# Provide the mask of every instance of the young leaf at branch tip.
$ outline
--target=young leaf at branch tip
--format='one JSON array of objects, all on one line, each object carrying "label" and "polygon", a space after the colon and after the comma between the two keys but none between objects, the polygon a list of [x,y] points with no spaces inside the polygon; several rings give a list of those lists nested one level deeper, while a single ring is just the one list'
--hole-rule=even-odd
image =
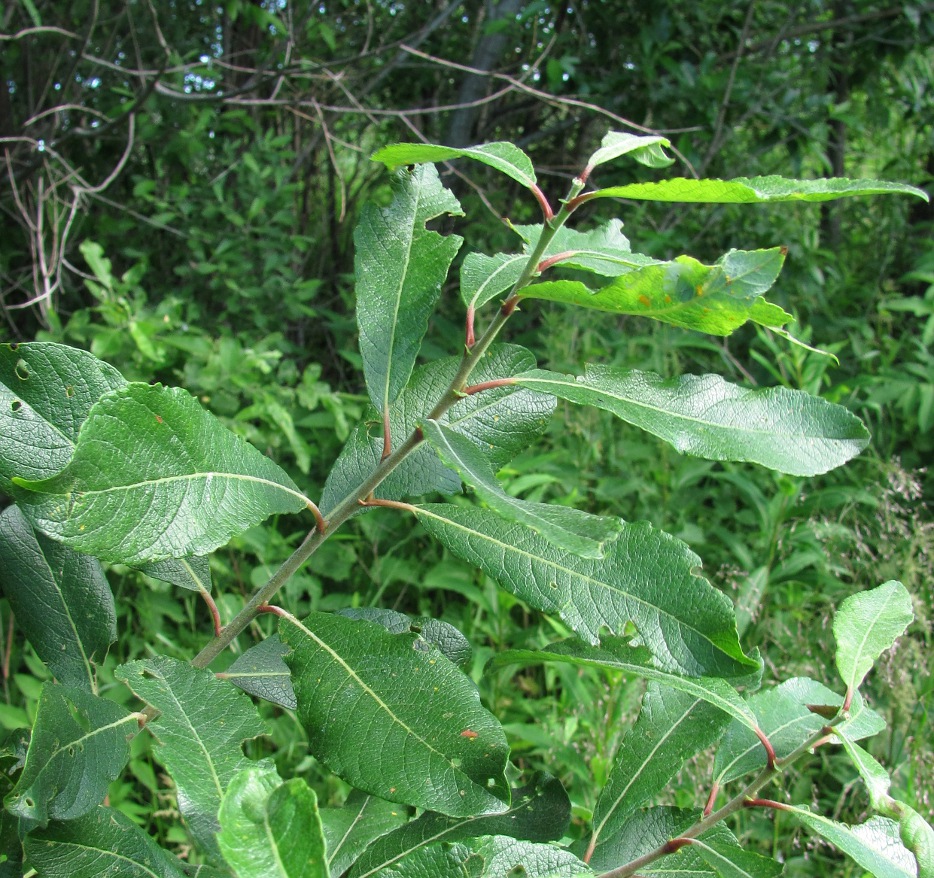
[{"label": "young leaf at branch tip", "polygon": [[500,141],[464,148],[457,148],[428,144],[411,144],[401,143],[389,145],[376,152],[372,157],[373,161],[382,163],[391,169],[404,165],[446,161],[458,158],[468,158],[482,163],[494,168],[527,188],[535,186],[537,181],[533,165],[529,158],[522,150],[511,143]]},{"label": "young leaf at branch tip", "polygon": [[628,156],[639,163],[652,168],[661,168],[670,166],[675,160],[666,155],[663,148],[671,145],[669,140],[663,136],[649,135],[638,135],[622,132],[610,131],[602,139],[601,146],[590,158],[587,163],[587,174],[593,168],[624,155]]}]

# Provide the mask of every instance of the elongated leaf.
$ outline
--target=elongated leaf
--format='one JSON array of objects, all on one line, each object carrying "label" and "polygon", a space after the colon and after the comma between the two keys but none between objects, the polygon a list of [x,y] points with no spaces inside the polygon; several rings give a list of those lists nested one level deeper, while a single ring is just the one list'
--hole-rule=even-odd
[{"label": "elongated leaf", "polygon": [[[487,664],[487,671],[514,664],[528,665],[552,661],[579,665],[610,668],[653,681],[691,696],[700,698],[752,730],[756,725],[756,717],[732,685],[720,677],[685,676],[675,673],[659,670],[650,652],[645,648],[631,645],[627,639],[619,637],[603,637],[599,646],[572,639],[557,642],[542,650],[510,650],[494,655]],[[749,682],[757,685],[757,675],[745,678]]]},{"label": "elongated leaf", "polygon": [[298,715],[309,736],[309,747],[314,756],[351,784],[380,797],[456,816],[503,812],[508,805],[509,791],[503,776],[509,751],[498,721],[481,706],[475,685],[435,648],[425,651],[414,635],[394,635],[375,624],[315,612],[303,621],[280,620],[280,637],[294,651],[287,656],[298,701]]},{"label": "elongated leaf", "polygon": [[649,683],[637,722],[624,736],[619,746],[611,772],[594,808],[592,833],[595,838],[616,833],[639,807],[664,789],[689,758],[707,748],[717,740],[729,721],[729,716],[698,696]]},{"label": "elongated leaf", "polygon": [[460,290],[462,299],[469,308],[477,309],[514,286],[519,279],[528,260],[528,254],[499,254],[491,256],[475,253],[469,253],[463,262],[460,273]]},{"label": "elongated leaf", "polygon": [[781,269],[785,252],[781,247],[768,250],[748,251],[731,250],[710,267],[688,256],[681,256],[670,262],[650,265],[617,277],[612,283],[596,291],[577,281],[556,281],[540,283],[523,288],[521,297],[549,300],[614,313],[646,317],[677,326],[720,336],[728,335],[756,315],[754,309],[758,300],[773,284]]},{"label": "elongated leaf", "polygon": [[13,475],[36,480],[51,477],[65,467],[72,456],[79,429],[91,408],[104,393],[122,386],[127,383],[117,371],[89,353],[62,345],[46,343],[0,344],[0,490],[9,492]]},{"label": "elongated leaf", "polygon": [[18,508],[13,505],[0,514],[0,589],[9,601],[19,627],[57,679],[66,686],[95,691],[95,665],[103,660],[111,643],[116,639],[116,617],[114,599],[100,562],[34,532]]},{"label": "elongated leaf", "polygon": [[26,837],[25,848],[28,860],[43,878],[101,878],[112,875],[122,878],[184,878],[185,874],[178,860],[158,845],[121,812],[107,807],[99,807],[80,819],[52,823],[45,829],[32,832]]},{"label": "elongated leaf", "polygon": [[50,820],[71,820],[88,813],[101,803],[111,782],[119,775],[129,758],[128,738],[137,730],[137,717],[114,703],[78,689],[70,689],[47,682],[42,689],[25,765],[15,788],[5,800],[5,807],[16,816],[43,826]]},{"label": "elongated leaf", "polygon": [[232,779],[221,803],[219,818],[221,829],[218,835],[218,843],[226,861],[234,870],[237,878],[327,878],[330,874],[325,855],[325,845],[315,793],[300,777],[282,783],[272,763],[262,763],[246,769]]},{"label": "elongated leaf", "polygon": [[433,166],[425,165],[399,175],[394,180],[395,197],[389,207],[382,209],[370,204],[365,207],[354,236],[358,323],[365,378],[372,403],[381,414],[387,411],[409,380],[432,312],[453,259],[463,240],[457,236],[443,236],[424,227],[428,221],[444,214],[462,215],[459,203],[449,191],[443,187]]},{"label": "elongated leaf", "polygon": [[[440,421],[474,441],[482,448],[495,469],[500,468],[542,434],[556,406],[555,397],[516,387],[501,387],[461,399],[444,414]],[[350,436],[327,480],[320,505],[326,515],[368,476],[379,462],[382,450],[382,436],[377,412],[371,408]],[[430,412],[455,376],[461,359],[452,357],[437,361],[416,371],[408,387],[391,410],[390,422],[393,447],[398,446]],[[375,491],[377,498],[392,499],[419,496],[432,491],[455,493],[460,487],[460,478],[445,466],[429,446],[422,445],[406,458]],[[534,368],[534,357],[520,346],[494,345],[481,359],[471,377],[471,381],[482,382],[504,377]]]},{"label": "elongated leaf", "polygon": [[150,577],[170,583],[189,590],[211,592],[212,584],[209,558],[205,556],[190,556],[179,558],[171,558],[142,565],[138,569]]},{"label": "elongated leaf", "polygon": [[588,558],[602,558],[608,544],[617,538],[622,531],[623,523],[620,519],[591,515],[572,508],[557,505],[523,501],[506,493],[496,479],[486,458],[474,443],[455,431],[429,419],[422,422],[421,426],[426,440],[434,449],[444,464],[457,472],[465,484],[469,486],[486,505],[507,521],[522,523],[560,549]]},{"label": "elongated leaf", "polygon": [[456,555],[479,567],[508,591],[543,612],[558,614],[574,631],[594,645],[601,636],[601,628],[612,634],[622,634],[630,622],[636,627],[639,642],[648,648],[660,669],[695,675],[706,674],[737,676],[759,665],[744,654],[736,637],[734,616],[729,600],[695,572],[701,562],[685,544],[643,522],[625,525],[619,538],[609,546],[605,559],[591,560],[561,551],[523,525],[506,522],[494,513],[480,509],[441,504],[426,504],[412,508],[422,525]]},{"label": "elongated leaf", "polygon": [[917,864],[915,858],[900,840],[898,823],[886,817],[872,817],[862,824],[851,826],[812,812],[804,807],[786,806],[782,809],[787,811],[813,832],[830,842],[854,860],[864,869],[878,878],[917,878]]},{"label": "elongated leaf", "polygon": [[281,468],[225,428],[183,389],[133,383],[101,397],[80,429],[74,456],[66,469],[53,478],[40,481],[14,480],[27,490],[19,503],[35,527],[79,550],[108,561],[135,564],[193,554],[207,554],[228,541],[230,537],[275,513],[299,512],[308,502]]},{"label": "elongated leaf", "polygon": [[294,710],[297,704],[291,681],[290,670],[284,660],[284,656],[290,649],[280,641],[278,634],[273,634],[247,650],[232,663],[226,672],[219,675],[247,693],[264,699],[288,709]]},{"label": "elongated leaf", "polygon": [[732,844],[727,845],[712,841],[694,840],[691,846],[722,878],[776,878],[783,873],[783,864],[771,858]]},{"label": "elongated leaf", "polygon": [[[840,708],[843,703],[843,696],[834,692],[819,682],[808,678],[796,677],[784,681],[777,688],[797,702],[812,709],[817,706],[825,709],[820,712],[825,718],[830,719],[825,708]],[[834,726],[835,730],[853,741],[876,735],[886,727],[885,721],[880,714],[868,707],[860,694],[856,692],[851,703],[848,718],[843,722]]]},{"label": "elongated leaf", "polygon": [[910,596],[904,586],[899,582],[892,580],[871,590],[853,595],[844,600],[834,618],[833,631],[837,645],[836,662],[837,668],[849,692],[857,689],[881,653],[890,648],[914,618]]},{"label": "elongated leaf", "polygon": [[670,141],[662,136],[648,135],[636,135],[622,132],[610,131],[602,139],[600,148],[588,159],[587,170],[625,155],[646,166],[656,168],[667,167],[675,161],[665,154],[663,147],[670,147]]},{"label": "elongated leaf", "polygon": [[321,808],[321,814],[329,867],[333,875],[343,875],[375,840],[405,824],[408,818],[406,808],[355,790],[349,796],[342,808]]},{"label": "elongated leaf", "polygon": [[[872,807],[877,811],[886,810],[891,800],[888,795],[891,784],[891,779],[888,773],[884,768],[874,757],[844,734],[835,729],[838,736],[852,762],[857,769],[868,791]],[[886,816],[895,816],[888,813]]]},{"label": "elongated leaf", "polygon": [[381,149],[372,156],[373,161],[380,162],[390,168],[394,168],[404,165],[431,162],[441,162],[463,157],[477,161],[492,167],[528,188],[536,184],[536,178],[532,162],[523,151],[511,143],[499,141],[465,148],[456,148],[427,144],[410,144],[402,143],[389,145]]},{"label": "elongated leaf", "polygon": [[929,200],[924,191],[910,185],[877,180],[837,178],[810,180],[797,180],[774,176],[748,178],[741,177],[730,180],[707,179],[703,180],[675,178],[653,183],[639,183],[607,188],[586,194],[582,200],[606,197],[614,197],[645,201],[701,203],[757,203],[799,201],[818,202],[853,196],[888,194],[911,194]]},{"label": "elongated leaf", "polygon": [[571,811],[570,801],[559,780],[539,772],[527,786],[513,791],[511,807],[504,814],[461,818],[452,818],[433,813],[427,813],[383,836],[373,843],[355,864],[348,878],[371,878],[427,846],[486,835],[508,835],[512,838],[536,842],[544,842],[562,838],[569,824]]},{"label": "elongated leaf", "polygon": [[812,476],[842,465],[868,445],[869,435],[860,420],[846,409],[804,392],[780,387],[754,391],[732,385],[715,375],[698,376],[686,375],[667,380],[656,374],[588,363],[584,377],[537,370],[515,376],[515,383],[574,402],[598,407],[661,438],[681,452],[715,460],[749,461],[792,475]]},{"label": "elongated leaf", "polygon": [[168,770],[177,788],[179,808],[196,840],[209,852],[217,853],[216,833],[218,828],[217,815],[224,792],[235,775],[252,764],[242,753],[242,742],[263,733],[265,729],[254,707],[246,696],[210,672],[164,656],[127,663],[118,668],[115,675],[129,686],[137,696],[161,712],[146,728],[158,739],[157,755]]}]

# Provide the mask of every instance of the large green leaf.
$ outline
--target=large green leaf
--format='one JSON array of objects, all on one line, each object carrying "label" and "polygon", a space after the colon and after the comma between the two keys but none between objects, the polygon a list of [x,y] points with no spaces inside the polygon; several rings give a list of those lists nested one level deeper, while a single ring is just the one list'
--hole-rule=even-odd
[{"label": "large green leaf", "polygon": [[649,265],[617,277],[608,285],[596,291],[577,281],[563,280],[534,284],[523,288],[520,295],[524,298],[544,299],[614,313],[646,317],[677,326],[724,337],[749,320],[774,325],[776,321],[791,318],[773,305],[765,315],[757,310],[760,298],[773,284],[781,269],[785,252],[781,247],[767,250],[747,251],[731,250],[710,267],[688,256],[681,256],[670,262]]},{"label": "large green leaf", "polygon": [[424,438],[434,449],[444,464],[454,470],[487,506],[507,521],[522,523],[560,549],[589,558],[602,558],[608,543],[616,539],[622,530],[623,523],[620,519],[593,515],[571,508],[558,505],[524,501],[507,494],[497,480],[485,456],[474,442],[461,434],[429,418],[421,423]]},{"label": "large green leaf", "polygon": [[366,205],[354,235],[356,251],[355,262],[358,323],[365,378],[372,403],[381,414],[386,412],[405,386],[410,376],[432,313],[452,261],[462,242],[459,236],[443,236],[426,228],[426,222],[443,214],[463,215],[458,202],[442,185],[434,166],[424,165],[396,176],[393,181],[394,199],[387,208]]},{"label": "large green leaf", "polygon": [[460,818],[453,818],[429,812],[381,837],[366,850],[350,872],[348,878],[371,878],[426,846],[486,835],[508,835],[513,838],[536,842],[544,842],[562,838],[570,822],[571,807],[569,798],[558,780],[544,773],[538,773],[527,786],[513,791],[511,807],[503,814]]},{"label": "large green leaf", "polygon": [[630,133],[610,131],[602,139],[601,146],[589,159],[587,163],[588,170],[624,155],[628,156],[638,162],[649,167],[658,168],[670,166],[675,161],[665,154],[663,147],[670,147],[670,142],[666,137],[655,135],[635,135]]},{"label": "large green leaf", "polygon": [[53,683],[46,683],[42,689],[25,765],[15,788],[5,799],[5,807],[18,817],[45,826],[49,820],[71,820],[88,813],[102,802],[112,781],[119,775],[129,758],[129,739],[136,730],[138,717],[114,703],[78,689],[69,689]]},{"label": "large green leaf", "polygon": [[72,456],[80,427],[91,408],[103,394],[127,383],[116,370],[87,352],[56,343],[0,344],[0,490],[9,491],[13,475],[36,480],[53,476],[65,467]]},{"label": "large green leaf", "polygon": [[124,878],[185,878],[180,861],[163,849],[121,812],[107,807],[100,807],[80,819],[52,823],[45,829],[30,833],[25,839],[25,849],[29,861],[43,878],[104,878],[109,875]]},{"label": "large green leaf", "polygon": [[[558,662],[586,666],[607,668],[650,680],[691,696],[700,698],[751,730],[757,727],[756,717],[734,687],[720,677],[685,676],[659,669],[651,653],[643,647],[633,645],[624,637],[602,637],[599,647],[574,639],[560,641],[540,650],[510,650],[494,655],[487,664],[487,671],[514,664],[539,664],[545,662]],[[758,674],[743,679],[753,685],[757,684]]]},{"label": "large green leaf", "polygon": [[701,203],[756,203],[797,201],[816,202],[832,200],[844,197],[885,194],[911,194],[929,200],[925,191],[909,185],[879,180],[836,178],[809,180],[797,180],[774,176],[748,178],[741,177],[730,180],[675,178],[652,183],[638,183],[601,189],[582,196],[582,201],[605,197],[614,197],[645,201]]},{"label": "large green leaf", "polygon": [[408,819],[407,809],[354,789],[341,808],[321,808],[321,814],[329,867],[333,875],[344,875],[360,856],[375,840],[405,824]]},{"label": "large green leaf", "polygon": [[[501,387],[462,398],[441,417],[440,422],[468,437],[483,449],[494,469],[500,468],[542,434],[556,406],[554,397],[518,387]],[[320,505],[326,515],[368,476],[379,462],[383,446],[378,414],[371,409],[352,433],[327,479]],[[416,370],[409,385],[391,410],[390,423],[394,448],[400,444],[431,411],[453,379],[461,359],[452,357],[436,361]],[[445,466],[430,447],[422,445],[406,458],[377,488],[375,494],[378,498],[395,499],[419,496],[432,491],[455,493],[460,487],[460,478]],[[534,357],[523,348],[511,345],[493,345],[481,359],[471,377],[471,381],[481,382],[506,377],[535,367]]]},{"label": "large green leaf", "polygon": [[116,639],[116,616],[113,596],[100,563],[94,558],[81,554],[34,531],[16,506],[10,506],[0,516],[0,589],[9,602],[19,628],[59,682],[67,686],[94,692],[96,684],[95,665],[103,660],[111,643]]},{"label": "large green leaf", "polygon": [[290,671],[284,660],[284,656],[288,651],[288,647],[282,643],[277,634],[273,634],[247,650],[234,661],[225,672],[218,675],[248,693],[264,699],[288,709],[295,709],[297,703],[291,681]]},{"label": "large green leaf", "polygon": [[691,846],[722,878],[776,878],[785,870],[782,863],[735,844],[724,844],[713,841],[694,840]]},{"label": "large green leaf", "polygon": [[41,530],[77,549],[107,561],[134,564],[193,554],[208,554],[235,535],[275,513],[298,512],[309,503],[282,469],[227,429],[183,389],[132,384],[102,396],[80,429],[74,456],[64,471],[43,481],[14,480],[29,491],[19,500],[25,514]]},{"label": "large green leaf", "polygon": [[354,786],[385,799],[457,816],[503,812],[509,803],[509,789],[503,775],[509,754],[505,736],[497,720],[482,707],[474,684],[435,648],[426,650],[416,635],[392,634],[377,624],[315,612],[302,621],[280,620],[280,637],[294,650],[285,658],[292,670],[300,720],[309,734],[309,748],[318,760]]},{"label": "large green leaf", "polygon": [[[827,708],[841,708],[844,698],[819,682],[806,677],[795,677],[782,682],[777,688],[797,702],[810,708],[822,708],[821,714],[828,717]],[[835,730],[841,733],[851,740],[858,740],[873,736],[885,729],[886,723],[880,714],[868,707],[860,694],[856,692],[852,700],[847,717],[844,721],[834,726]]]},{"label": "large green leaf", "polygon": [[617,833],[636,810],[664,789],[689,759],[715,742],[729,721],[729,716],[699,696],[664,687],[651,681],[644,696],[638,720],[620,742],[611,772],[594,808],[592,834],[596,838]]},{"label": "large green leaf", "polygon": [[238,878],[329,878],[324,839],[315,793],[302,778],[294,778],[283,783],[272,763],[260,763],[242,771],[231,780],[220,806],[219,819],[221,829],[217,838],[222,854]]},{"label": "large green leaf", "polygon": [[514,377],[517,384],[574,402],[598,407],[667,441],[680,452],[715,460],[750,461],[791,475],[812,476],[842,465],[868,445],[869,435],[860,420],[847,409],[801,391],[781,387],[758,390],[740,388],[715,375],[697,376],[685,375],[667,380],[656,374],[617,367],[588,364],[585,375],[577,377],[537,369]]},{"label": "large green leaf", "polygon": [[505,589],[537,609],[558,615],[579,635],[595,645],[602,633],[623,634],[631,623],[661,669],[695,675],[703,674],[737,676],[759,665],[743,653],[736,635],[735,620],[729,599],[696,573],[701,561],[685,544],[644,522],[625,525],[618,539],[609,545],[604,559],[586,559],[558,549],[523,525],[505,521],[491,511],[444,504],[425,504],[412,508],[424,528],[458,556],[482,569]]},{"label": "large green leaf", "polygon": [[492,167],[528,188],[536,184],[536,175],[531,161],[523,151],[511,143],[500,141],[464,148],[455,148],[438,145],[401,143],[389,145],[381,149],[372,156],[373,161],[380,162],[390,168],[394,168],[404,165],[447,161],[458,158],[468,158]]},{"label": "large green leaf", "polygon": [[216,679],[213,673],[163,655],[148,660],[131,662],[118,667],[115,676],[129,686],[136,695],[159,711],[160,715],[146,727],[158,740],[157,755],[168,770],[176,786],[180,810],[196,840],[208,851],[216,853],[217,815],[224,792],[235,775],[253,764],[243,755],[242,742],[265,732],[264,725],[248,698],[225,681]]},{"label": "large green leaf", "polygon": [[834,617],[833,632],[837,644],[836,661],[837,668],[850,693],[857,689],[881,653],[890,648],[914,618],[911,598],[906,588],[899,582],[891,580],[873,589],[853,595],[843,601]]}]

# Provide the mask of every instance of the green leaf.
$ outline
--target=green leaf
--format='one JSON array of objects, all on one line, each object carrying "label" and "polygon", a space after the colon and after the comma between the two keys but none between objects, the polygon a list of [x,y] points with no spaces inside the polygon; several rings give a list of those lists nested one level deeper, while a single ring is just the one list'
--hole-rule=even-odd
[{"label": "green leaf", "polygon": [[901,583],[891,580],[874,589],[853,595],[844,600],[834,618],[833,631],[837,646],[836,666],[849,692],[858,688],[878,657],[886,650],[890,648],[914,618],[910,594]]},{"label": "green leaf", "polygon": [[291,710],[296,709],[297,703],[291,681],[291,673],[283,658],[290,649],[282,642],[277,634],[273,634],[247,650],[232,663],[225,672],[218,675],[246,692]]},{"label": "green leaf", "polygon": [[661,136],[648,136],[631,134],[622,132],[610,131],[602,138],[601,147],[588,159],[587,172],[595,167],[627,154],[633,159],[641,164],[654,168],[669,167],[675,161],[665,154],[663,147],[670,147],[670,140]]},{"label": "green leaf", "polygon": [[517,384],[554,395],[572,402],[598,407],[668,442],[679,452],[715,460],[748,461],[791,475],[814,476],[841,465],[865,448],[870,436],[859,419],[842,406],[832,404],[805,392],[779,387],[759,391],[737,387],[714,375],[684,375],[667,380],[656,374],[610,366],[587,364],[585,376],[576,377],[537,369],[514,377]]},{"label": "green leaf", "polygon": [[[767,250],[747,251],[731,250],[710,267],[688,256],[681,256],[670,262],[650,265],[622,275],[603,288],[595,291],[579,282],[566,280],[540,283],[525,287],[521,292],[522,298],[542,299],[585,307],[612,313],[646,317],[676,326],[725,337],[747,321],[758,316],[755,307],[760,297],[772,286],[782,267],[785,253],[783,247]],[[766,318],[772,321],[776,315],[769,311]]]},{"label": "green leaf", "polygon": [[325,855],[325,845],[315,792],[299,777],[283,783],[272,764],[259,764],[243,770],[231,780],[220,806],[219,819],[221,828],[217,838],[223,856],[239,878],[326,878],[330,875]]},{"label": "green leaf", "polygon": [[662,791],[682,768],[687,760],[717,741],[729,720],[729,716],[699,696],[672,689],[650,682],[643,699],[639,717],[634,726],[622,737],[610,774],[594,808],[592,834],[596,838],[617,833],[641,805]]},{"label": "green leaf", "polygon": [[522,150],[510,143],[500,141],[464,148],[455,148],[429,144],[410,144],[402,143],[389,145],[381,149],[372,156],[372,161],[381,162],[390,169],[405,165],[432,162],[443,162],[458,158],[468,158],[492,167],[529,189],[536,184],[536,176],[531,160]]},{"label": "green leaf", "polygon": [[342,808],[321,808],[321,814],[329,866],[334,875],[344,875],[371,843],[408,822],[407,809],[357,790],[353,790]]},{"label": "green leaf", "polygon": [[465,258],[460,271],[460,290],[462,299],[468,308],[477,309],[504,292],[512,288],[519,279],[529,258],[527,254],[498,254],[491,256],[470,252]]},{"label": "green leaf", "polygon": [[211,592],[212,584],[209,558],[205,556],[194,555],[180,558],[172,558],[141,565],[137,569],[149,576],[189,590]]},{"label": "green leaf", "polygon": [[777,878],[784,870],[783,864],[773,859],[745,849],[736,844],[724,844],[713,841],[702,841],[695,838],[690,846],[723,878]]},{"label": "green leaf", "polygon": [[918,868],[918,878],[934,878],[934,827],[909,806],[903,803],[897,803],[902,814],[899,821],[899,831],[902,842],[916,857]]},{"label": "green leaf", "polygon": [[[441,417],[440,422],[471,439],[481,447],[495,470],[501,467],[543,433],[556,405],[554,397],[517,387],[501,387],[462,398]],[[348,439],[326,482],[320,505],[326,515],[369,476],[380,460],[383,442],[378,413],[370,409]],[[450,357],[419,368],[389,414],[393,447],[401,444],[430,412],[452,381],[460,364],[460,358]],[[430,447],[422,445],[406,458],[377,488],[375,494],[378,498],[391,499],[419,496],[432,491],[455,493],[460,487],[460,478],[445,466]],[[504,377],[534,368],[535,358],[523,348],[511,345],[493,345],[481,359],[471,376],[471,381],[482,382]]]},{"label": "green leaf", "polygon": [[28,860],[43,878],[101,878],[112,875],[122,878],[185,878],[180,862],[173,856],[162,849],[126,816],[117,810],[105,807],[100,807],[80,819],[50,824],[48,828],[30,833],[25,839],[25,849]]},{"label": "green leaf", "polygon": [[[802,676],[785,680],[777,688],[801,705],[836,708],[842,707],[844,698],[817,681]],[[858,740],[876,735],[886,727],[885,721],[880,714],[868,707],[860,694],[856,692],[851,703],[847,719],[834,727],[836,731],[846,735],[851,740]]]},{"label": "green leaf", "polygon": [[381,209],[372,204],[364,207],[354,238],[356,250],[355,262],[358,323],[365,378],[372,403],[381,414],[386,412],[408,382],[433,310],[452,261],[462,242],[459,236],[443,236],[424,227],[428,221],[444,214],[462,215],[459,203],[442,185],[434,166],[427,165],[399,175],[393,180],[394,198],[389,207]]},{"label": "green leaf", "polygon": [[506,522],[494,513],[476,508],[463,508],[446,504],[425,504],[412,508],[422,525],[456,555],[477,566],[510,592],[536,609],[559,615],[574,631],[594,645],[601,637],[601,630],[622,635],[629,624],[636,626],[638,641],[649,649],[661,669],[694,675],[707,674],[737,676],[759,665],[743,653],[736,635],[735,620],[729,599],[696,573],[701,561],[685,544],[643,522],[625,525],[619,538],[608,547],[605,558],[593,561],[559,550],[523,525]]},{"label": "green leaf", "polygon": [[126,683],[138,697],[161,712],[146,728],[158,739],[157,756],[167,769],[176,785],[180,810],[196,840],[209,852],[217,854],[216,832],[218,828],[217,815],[224,792],[235,775],[253,764],[242,753],[242,742],[265,732],[265,727],[248,697],[209,671],[162,655],[151,659],[124,664],[117,669],[115,676]]},{"label": "green leaf", "polygon": [[507,494],[496,479],[485,456],[471,439],[429,419],[422,422],[421,427],[425,439],[434,449],[444,464],[458,473],[464,483],[473,490],[481,501],[507,521],[522,523],[560,549],[588,558],[603,558],[608,543],[618,538],[624,524],[620,519],[593,515],[571,508],[558,505],[524,501]]},{"label": "green leaf", "polygon": [[309,748],[314,756],[350,784],[379,797],[455,816],[502,812],[508,805],[509,790],[503,775],[509,753],[504,734],[497,720],[482,707],[474,684],[435,648],[426,651],[416,635],[394,635],[375,624],[314,612],[302,622],[289,619],[280,620],[280,636],[294,651],[287,656],[298,701],[298,715],[309,736]]},{"label": "green leaf", "polygon": [[65,467],[72,456],[79,429],[91,408],[104,393],[122,386],[126,383],[117,370],[86,352],[55,343],[0,344],[0,490],[10,492],[13,475],[36,480],[52,476]]},{"label": "green leaf", "polygon": [[112,593],[100,563],[96,559],[80,554],[35,532],[15,505],[0,513],[0,589],[10,603],[18,627],[57,679],[66,686],[94,692],[96,688],[96,664],[104,660],[110,645],[116,638],[116,612]]},{"label": "green leaf", "polygon": [[50,820],[71,820],[92,811],[105,797],[110,783],[119,775],[129,758],[128,738],[137,730],[138,717],[114,703],[78,689],[68,689],[55,683],[46,683],[42,688],[35,721],[23,771],[14,789],[5,800],[5,807],[16,816],[43,826]]},{"label": "green leaf", "polygon": [[606,188],[585,194],[580,200],[587,201],[595,198],[614,197],[634,200],[691,203],[755,203],[799,201],[820,202],[844,197],[885,194],[912,194],[929,201],[924,191],[910,185],[869,179],[836,178],[812,180],[797,180],[774,176],[748,178],[741,177],[730,180],[674,178],[653,183],[638,183]]},{"label": "green leaf", "polygon": [[859,825],[851,826],[812,812],[804,807],[783,806],[783,811],[787,811],[813,832],[833,844],[850,857],[864,869],[878,878],[916,878],[918,873],[916,859],[900,840],[898,823],[888,818],[876,816]]},{"label": "green leaf", "polygon": [[178,388],[132,384],[101,397],[80,429],[74,456],[66,469],[53,478],[40,481],[14,480],[30,492],[19,500],[24,512],[36,527],[68,545],[109,562],[135,564],[193,554],[208,554],[235,535],[275,513],[298,512],[309,503],[282,469],[225,428],[188,393]]},{"label": "green leaf", "polygon": [[504,814],[461,818],[453,818],[429,812],[381,837],[372,844],[355,864],[347,878],[370,878],[427,846],[487,835],[507,835],[512,838],[536,842],[544,842],[562,838],[570,822],[571,806],[567,794],[558,780],[543,772],[537,774],[527,786],[513,791],[511,807]]},{"label": "green leaf", "polygon": [[[487,672],[513,664],[538,664],[552,661],[577,665],[608,668],[653,681],[691,696],[700,698],[751,729],[756,727],[756,718],[734,687],[724,679],[718,677],[684,676],[659,669],[650,652],[644,647],[631,645],[627,639],[618,637],[603,637],[598,647],[573,639],[557,642],[541,650],[510,650],[494,655],[487,664]],[[758,675],[742,678],[756,685]]]},{"label": "green leaf", "polygon": [[[878,761],[869,753],[850,739],[838,729],[834,729],[854,765],[857,769],[868,791],[871,805],[876,811],[887,811],[891,800],[888,794],[891,784],[891,779],[888,773]],[[884,816],[896,816],[888,813]]]}]

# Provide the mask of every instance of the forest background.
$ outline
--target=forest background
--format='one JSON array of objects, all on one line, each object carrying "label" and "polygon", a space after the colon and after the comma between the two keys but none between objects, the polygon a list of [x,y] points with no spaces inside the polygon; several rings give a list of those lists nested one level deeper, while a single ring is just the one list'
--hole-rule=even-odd
[{"label": "forest background", "polygon": [[[0,300],[6,341],[51,340],[89,349],[132,379],[184,385],[239,434],[276,459],[314,497],[365,403],[354,320],[353,229],[364,201],[388,199],[388,175],[368,158],[379,147],[402,139],[460,146],[508,138],[532,155],[544,187],[561,192],[608,129],[665,134],[676,148],[682,176],[875,177],[929,187],[934,171],[934,4],[814,0],[806,3],[542,2],[240,2],[20,2],[6,3],[0,24]],[[568,372],[582,358],[662,373],[719,371],[738,384],[803,388],[851,408],[871,427],[873,445],[846,468],[811,480],[686,457],[598,411],[561,405],[543,442],[499,474],[514,494],[647,520],[686,541],[705,561],[707,574],[736,601],[742,636],[784,675],[828,676],[831,612],[848,593],[897,577],[915,597],[916,622],[879,674],[869,696],[890,723],[872,750],[895,776],[893,794],[934,815],[930,659],[934,599],[934,475],[926,470],[934,445],[934,213],[920,200],[880,198],[799,207],[626,205],[626,231],[638,250],[662,259],[686,252],[708,263],[730,247],[788,246],[789,257],[773,299],[798,317],[795,335],[837,355],[835,361],[748,327],[722,341],[630,318],[543,307],[526,316],[511,338],[543,353],[542,366]],[[330,541],[288,585],[281,601],[294,613],[376,604],[451,621],[477,646],[474,675],[498,644],[539,644],[555,636],[550,622],[432,543],[406,519],[365,515]],[[622,717],[634,717],[642,685],[604,679],[605,699],[593,700],[578,671],[552,669],[516,677],[527,692],[485,681],[483,693],[525,766],[546,766],[575,791],[612,762]],[[188,658],[211,632],[201,600],[119,566],[110,570],[121,631],[106,667],[143,656],[153,640],[165,654]],[[440,167],[471,218],[452,225],[478,249],[502,251],[510,222],[534,222],[537,205],[485,167]],[[220,614],[228,620],[303,536],[285,520],[244,534],[211,558]],[[110,802],[173,846],[188,841],[141,735],[127,777],[112,785]],[[29,726],[46,671],[17,634],[10,609],[2,604],[2,727]],[[844,761],[827,753],[801,776],[803,799],[844,821],[859,822],[867,797]],[[278,710],[268,750],[313,781],[315,769],[295,719]],[[421,353],[425,360],[451,354],[463,327],[456,290],[450,288]],[[803,839],[785,874],[821,874],[833,852]],[[316,785],[323,802],[341,800],[341,783],[324,774]],[[775,838],[739,823],[746,840],[771,851]],[[614,183],[653,178],[648,168],[617,169]]]}]

